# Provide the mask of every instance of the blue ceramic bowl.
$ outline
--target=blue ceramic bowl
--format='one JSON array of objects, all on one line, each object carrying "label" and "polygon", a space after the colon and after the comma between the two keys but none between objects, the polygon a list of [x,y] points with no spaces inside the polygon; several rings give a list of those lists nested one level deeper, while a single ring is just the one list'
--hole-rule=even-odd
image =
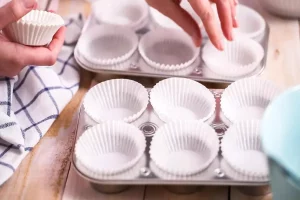
[{"label": "blue ceramic bowl", "polygon": [[[292,179],[296,181],[300,189],[300,86],[289,89],[277,97],[268,107],[265,112],[262,122],[261,134],[263,147],[265,152],[269,158],[273,160],[281,166],[289,175]],[[271,178],[272,180],[272,173]]]}]

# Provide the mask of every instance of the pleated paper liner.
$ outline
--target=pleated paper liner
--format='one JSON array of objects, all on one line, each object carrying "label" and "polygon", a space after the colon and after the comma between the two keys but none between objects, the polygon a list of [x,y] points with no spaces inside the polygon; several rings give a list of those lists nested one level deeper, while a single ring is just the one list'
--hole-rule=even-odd
[{"label": "pleated paper liner", "polygon": [[157,83],[153,88],[150,93],[150,101],[156,114],[157,114],[162,121],[167,122],[181,120],[197,120],[206,121],[213,115],[215,111],[216,103],[213,95],[206,87],[199,83],[195,81],[189,79],[183,78],[168,78]]},{"label": "pleated paper liner", "polygon": [[266,23],[264,19],[258,12],[253,9],[243,5],[239,5],[236,7],[237,17],[236,15],[239,25],[238,29],[234,29],[235,31],[235,37],[246,37],[254,40],[258,42],[260,42],[264,35],[266,27]]},{"label": "pleated paper liner", "polygon": [[237,171],[232,167],[231,167],[225,159],[222,159],[220,163],[220,167],[222,171],[226,177],[234,180],[243,181],[249,181],[264,182],[268,182],[269,180],[269,176],[263,176],[261,177],[257,176],[247,175],[243,173],[241,173]]},{"label": "pleated paper liner", "polygon": [[135,32],[128,28],[124,27],[108,25],[99,25],[87,30],[80,38],[77,45],[78,52],[83,56],[86,60],[94,65],[113,65],[124,62],[131,57],[136,50],[138,46],[138,37]]},{"label": "pleated paper liner", "polygon": [[139,51],[141,55],[148,64],[153,67],[161,70],[165,70],[169,71],[182,69],[186,68],[192,64],[196,59],[199,55],[200,49],[195,46],[191,38],[185,32],[181,30],[169,29],[156,29],[149,32],[142,36],[139,45]]},{"label": "pleated paper liner", "polygon": [[286,17],[297,18],[299,18],[300,16],[300,1],[298,0],[262,0],[261,3],[262,6],[267,10],[274,14]]},{"label": "pleated paper liner", "polygon": [[239,120],[261,119],[263,115],[266,108],[269,104],[281,91],[275,84],[270,81],[260,78],[256,77],[247,78],[241,79],[233,83],[226,88],[223,93],[221,99],[221,109],[227,119],[234,123]]},{"label": "pleated paper liner", "polygon": [[145,0],[115,0],[111,1],[103,0],[95,1],[92,5],[92,10],[95,17],[100,24],[118,25],[120,26],[127,27],[133,30],[133,31],[137,31],[145,26],[146,22],[148,22],[149,18],[149,7]]},{"label": "pleated paper liner", "polygon": [[125,171],[136,165],[143,155],[146,147],[146,141],[142,132],[136,127],[128,123],[115,121],[96,125],[86,130],[78,140],[75,146],[75,151],[76,161],[87,170],[93,174],[106,175],[114,175]]},{"label": "pleated paper liner", "polygon": [[161,169],[167,172],[175,175],[184,176],[195,174],[200,172],[207,168],[217,156],[219,149],[219,141],[216,132],[206,123],[198,121],[181,121],[177,122],[168,123],[159,128],[155,135],[153,137],[150,147],[150,156],[153,162]]},{"label": "pleated paper liner", "polygon": [[64,25],[64,20],[58,15],[54,13],[43,11],[33,10],[24,16],[19,20],[8,25],[4,30],[5,34],[13,41],[24,45],[33,46],[43,46],[49,44],[52,40],[54,35],[58,30],[58,29]]},{"label": "pleated paper liner", "polygon": [[125,79],[113,79],[98,84],[89,90],[84,99],[83,104],[84,109],[87,115],[92,118],[96,122],[100,123],[102,122],[115,120],[122,121],[130,123],[140,117],[147,107],[149,98],[146,88],[137,82],[131,80]]},{"label": "pleated paper liner", "polygon": [[[164,15],[156,9],[154,8],[150,8],[150,14],[155,27],[158,28],[165,28],[176,29],[181,30],[181,27],[174,22],[173,20],[168,17]],[[204,26],[201,19],[193,9],[190,4],[187,0],[182,0],[180,4],[181,7],[190,14],[193,19],[197,22],[200,27]]]},{"label": "pleated paper liner", "polygon": [[205,64],[210,70],[219,75],[224,76],[231,77],[235,77],[244,76],[254,71],[260,64],[264,56],[264,50],[262,46],[257,42],[251,39],[245,37],[241,37],[231,42],[224,41],[225,45],[224,51],[220,51],[214,47],[214,45],[210,41],[204,46],[202,54],[202,58]]},{"label": "pleated paper liner", "polygon": [[153,173],[158,177],[165,180],[181,180],[179,181],[186,180],[203,180],[212,179],[216,177],[217,175],[216,171],[219,167],[220,166],[219,159],[215,159],[207,168],[200,172],[192,175],[188,175],[184,176],[180,175],[176,175],[168,172],[161,169],[152,161],[150,161],[150,168]]},{"label": "pleated paper liner", "polygon": [[113,180],[118,179],[129,180],[134,179],[140,176],[140,169],[146,166],[146,157],[147,156],[143,155],[142,156],[136,164],[129,168],[129,169],[119,173],[113,174],[103,174],[95,172],[90,170],[84,166],[80,164],[80,162],[76,162],[76,166],[84,175],[94,179],[98,179]]},{"label": "pleated paper liner", "polygon": [[268,169],[267,156],[263,152],[262,145],[260,139],[260,120],[246,120],[244,121],[240,121],[236,123],[229,127],[224,136],[221,145],[222,154],[224,158],[232,168],[241,173],[249,176],[264,177],[268,177]]}]

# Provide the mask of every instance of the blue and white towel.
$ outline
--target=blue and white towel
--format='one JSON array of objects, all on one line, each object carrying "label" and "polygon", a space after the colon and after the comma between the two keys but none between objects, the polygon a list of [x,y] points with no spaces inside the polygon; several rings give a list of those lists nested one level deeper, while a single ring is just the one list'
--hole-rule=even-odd
[{"label": "blue and white towel", "polygon": [[13,175],[16,169],[24,158],[34,147],[48,130],[62,110],[71,99],[78,89],[79,85],[79,68],[74,59],[73,52],[74,46],[80,34],[83,24],[83,20],[81,14],[66,20],[67,31],[65,43],[55,65],[47,67],[28,66],[21,71],[19,75],[13,78],[0,77],[0,160],[0,186]]}]

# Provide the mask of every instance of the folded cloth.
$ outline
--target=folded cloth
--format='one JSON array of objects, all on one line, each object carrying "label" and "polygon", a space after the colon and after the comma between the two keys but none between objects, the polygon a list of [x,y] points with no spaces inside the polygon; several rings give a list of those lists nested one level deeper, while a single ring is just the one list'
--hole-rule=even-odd
[{"label": "folded cloth", "polygon": [[62,110],[71,99],[78,89],[79,85],[79,68],[74,58],[73,50],[80,33],[83,26],[83,20],[81,14],[66,19],[66,25],[67,29],[66,34],[67,41],[63,47],[54,66],[44,67],[32,66],[28,66],[23,69],[18,76],[12,78],[0,77],[0,89],[1,93],[0,98],[0,185],[10,178],[23,159],[39,141],[47,131],[58,116]]}]

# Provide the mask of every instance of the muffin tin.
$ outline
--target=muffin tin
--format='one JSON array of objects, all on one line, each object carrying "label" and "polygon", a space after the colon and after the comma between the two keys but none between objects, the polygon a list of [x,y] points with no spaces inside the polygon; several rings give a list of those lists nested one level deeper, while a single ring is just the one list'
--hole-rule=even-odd
[{"label": "muffin tin", "polygon": [[[80,110],[77,127],[77,140],[73,157],[73,163],[76,170],[82,177],[90,182],[96,187],[100,185],[186,185],[190,186],[209,185],[265,186],[269,183],[266,168],[260,168],[255,164],[266,165],[259,138],[259,126],[261,115],[253,115],[251,118],[232,122],[224,116],[231,116],[226,109],[222,111],[227,101],[234,105],[231,109],[241,110],[244,106],[235,94],[242,94],[241,99],[249,99],[245,112],[255,111],[257,105],[262,109],[266,108],[267,104],[281,92],[276,86],[269,82],[260,78],[245,78],[234,83],[224,90],[216,89],[209,90],[199,83],[193,80],[184,78],[169,78],[161,81],[155,85],[153,89],[148,89],[150,98],[146,109],[136,120],[126,125],[127,119],[132,113],[117,119],[112,118],[107,122],[97,122],[90,117],[92,112],[100,114],[101,109],[90,110],[85,104],[94,101],[101,105],[100,99],[107,98],[103,96],[94,96],[92,101],[90,96],[96,88],[101,91],[108,85],[115,85],[119,82],[125,82],[141,87],[139,83],[124,79],[116,79],[103,82],[93,87],[87,94]],[[145,153],[138,160],[134,160],[134,156],[127,159],[136,161],[120,173],[95,173],[83,165],[77,153],[81,141],[89,135],[94,139],[90,140],[90,146],[101,144],[97,138],[106,138],[109,132],[127,131],[129,125],[131,138],[138,135],[141,147],[143,149],[142,135],[146,143]],[[198,115],[195,109],[201,105],[189,107],[192,103],[196,103],[201,98],[202,105],[207,104],[203,117]],[[128,86],[128,90],[123,89],[110,97],[118,100],[124,94],[131,94]],[[172,115],[175,109],[179,109],[187,116],[187,120],[178,115],[174,115],[172,119],[161,116]],[[126,107],[127,103],[122,103],[101,111],[108,114],[117,107],[119,109]],[[243,156],[256,160],[253,167],[249,162],[247,167],[243,167]],[[268,96],[268,103],[259,104],[255,99],[264,99],[265,93],[272,94]],[[143,88],[138,92],[134,92],[138,96],[143,96],[147,99],[148,95],[143,93]],[[254,82],[261,84],[252,86],[255,90],[249,90],[248,85]],[[187,105],[183,104],[191,95],[194,99]],[[93,161],[92,155],[85,150],[85,156]],[[119,131],[112,131],[115,127],[114,123],[127,128],[115,128]],[[110,172],[115,168],[121,168],[121,165],[111,165]],[[118,146],[119,142],[110,139],[109,144],[114,144]],[[89,134],[94,134],[99,129],[97,137],[93,137]],[[122,152],[121,144],[117,150]],[[231,155],[236,153],[236,157],[232,159]],[[136,114],[142,109],[136,109]],[[109,156],[105,158],[110,162]],[[97,163],[96,156],[94,163]]]},{"label": "muffin tin", "polygon": [[[80,66],[87,70],[98,73],[108,73],[112,74],[164,78],[176,76],[204,82],[217,82],[230,83],[242,78],[256,76],[262,73],[265,67],[266,61],[269,32],[268,26],[262,17],[255,10],[239,4],[237,16],[243,24],[239,28],[235,30],[235,42],[225,42],[225,52],[218,52],[205,36],[200,48],[196,48],[188,35],[175,25],[169,26],[158,26],[156,22],[160,15],[153,17],[153,13],[149,7],[145,15],[141,16],[141,19],[135,19],[134,26],[123,21],[118,22],[104,22],[101,16],[101,9],[93,9],[94,11],[88,18],[83,29],[82,34],[76,47],[74,52],[76,60]],[[103,33],[109,31],[99,31],[100,27],[103,29],[116,29],[112,35],[123,35],[123,45],[119,45],[117,39],[107,43],[107,38],[102,40],[105,44],[99,45],[99,41],[96,37],[102,37]],[[116,54],[117,58],[111,58],[114,62],[95,62],[103,57],[103,46],[110,51],[116,50],[117,53],[124,49],[123,55]],[[122,9],[126,9],[125,0],[119,1],[122,2]],[[129,17],[123,15],[128,14],[125,10],[119,18]],[[143,0],[134,0],[139,2],[137,5],[143,4]],[[201,27],[201,21],[196,19]],[[211,60],[211,58],[221,58],[219,59]],[[136,34],[137,42],[133,34]],[[90,49],[85,47],[91,45]],[[249,22],[249,26],[244,24]],[[131,33],[128,29],[132,29]],[[91,34],[95,37],[91,38]],[[115,51],[111,54],[115,55]]]}]

